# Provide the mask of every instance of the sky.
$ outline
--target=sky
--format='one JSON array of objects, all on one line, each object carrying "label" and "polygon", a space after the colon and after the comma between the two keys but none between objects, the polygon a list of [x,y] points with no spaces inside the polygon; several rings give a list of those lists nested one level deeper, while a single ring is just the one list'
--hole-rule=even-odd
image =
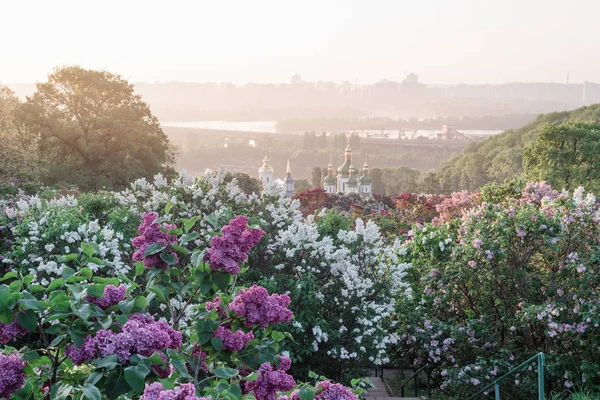
[{"label": "sky", "polygon": [[410,72],[418,74],[421,82],[443,84],[465,83],[566,82],[568,70],[571,82],[600,82],[600,0],[311,0],[192,0],[188,1],[88,0],[0,0],[0,83],[24,83],[42,81],[57,66],[76,64],[93,69],[106,69],[134,82],[176,81],[245,83],[288,82],[296,72],[306,81],[329,81],[368,84],[385,79],[400,81]]}]

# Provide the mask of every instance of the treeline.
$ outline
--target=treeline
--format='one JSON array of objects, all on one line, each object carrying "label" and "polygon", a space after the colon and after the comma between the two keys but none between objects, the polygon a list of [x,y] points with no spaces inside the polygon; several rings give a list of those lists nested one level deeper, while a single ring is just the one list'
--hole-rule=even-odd
[{"label": "treeline", "polygon": [[570,111],[549,113],[540,115],[532,122],[519,129],[509,130],[486,140],[469,145],[462,154],[442,164],[421,179],[428,183],[421,188],[428,193],[446,193],[463,190],[475,190],[489,183],[500,183],[506,180],[524,175],[532,179],[549,181],[556,187],[572,188],[576,184],[581,184],[592,190],[596,185],[594,172],[600,170],[600,163],[596,162],[595,154],[600,154],[600,138],[597,134],[597,125],[600,120],[600,105],[593,105]]},{"label": "treeline", "polygon": [[455,125],[458,129],[469,130],[503,130],[519,128],[533,121],[537,117],[533,114],[523,114],[521,115],[514,115],[471,117],[445,117],[426,119],[407,119],[383,117],[337,118],[297,118],[285,119],[277,121],[277,131],[282,132],[303,131],[350,131],[373,130],[418,129],[440,129],[442,124]]}]

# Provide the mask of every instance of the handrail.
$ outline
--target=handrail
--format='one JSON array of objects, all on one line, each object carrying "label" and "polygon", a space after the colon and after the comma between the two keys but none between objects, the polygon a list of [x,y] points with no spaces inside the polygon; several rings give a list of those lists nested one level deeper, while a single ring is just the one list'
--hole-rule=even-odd
[{"label": "handrail", "polygon": [[538,366],[538,400],[544,400],[544,378],[545,354],[540,352],[500,377],[484,387],[475,394],[467,399],[471,400],[493,387],[495,392],[495,399],[500,400],[500,383],[508,377],[529,365],[534,361],[537,360]]},{"label": "handrail", "polygon": [[401,397],[404,397],[404,391],[405,385],[412,380],[414,381],[414,391],[415,397],[419,397],[418,396],[417,376],[422,370],[426,369],[427,382],[427,386],[428,398],[431,398],[430,372],[430,367],[428,363],[415,371],[405,382],[401,384],[400,389],[401,393]]}]

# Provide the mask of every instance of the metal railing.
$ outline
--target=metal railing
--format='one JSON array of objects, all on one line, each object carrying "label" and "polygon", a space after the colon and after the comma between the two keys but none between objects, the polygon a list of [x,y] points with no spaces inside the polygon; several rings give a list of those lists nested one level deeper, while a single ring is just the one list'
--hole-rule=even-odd
[{"label": "metal railing", "polygon": [[476,397],[489,390],[490,390],[493,386],[496,400],[500,400],[500,385],[505,379],[534,362],[537,361],[538,371],[538,400],[545,400],[544,389],[544,378],[545,358],[544,353],[539,353],[529,359],[484,387],[475,394],[468,398],[468,400],[474,399]]},{"label": "metal railing", "polygon": [[407,380],[402,383],[400,387],[401,397],[404,397],[405,393],[405,387],[412,379],[414,388],[414,396],[417,397],[419,396],[419,391],[417,381],[417,376],[421,371],[425,370],[426,374],[427,384],[427,395],[430,400],[431,398],[431,366],[427,364],[422,367],[416,370]]}]

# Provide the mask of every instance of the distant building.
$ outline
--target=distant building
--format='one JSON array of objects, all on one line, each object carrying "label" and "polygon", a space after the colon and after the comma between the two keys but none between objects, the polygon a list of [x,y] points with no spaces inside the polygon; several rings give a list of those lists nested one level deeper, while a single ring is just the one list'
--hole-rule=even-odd
[{"label": "distant building", "polygon": [[292,176],[289,159],[288,159],[287,163],[285,183],[286,191],[286,197],[291,197],[293,194],[295,190],[294,184],[294,180]]},{"label": "distant building", "polygon": [[267,157],[267,156],[264,157],[262,167],[258,170],[259,179],[263,184],[267,184],[273,182],[274,178],[274,171],[270,164],[270,162]]},{"label": "distant building", "polygon": [[303,83],[300,75],[298,74],[294,74],[291,79],[291,83],[295,85]]},{"label": "distant building", "polygon": [[418,79],[418,75],[417,75],[414,73],[409,73],[403,81],[404,84],[408,84],[415,85],[419,83]]},{"label": "distant building", "polygon": [[295,190],[295,183],[292,175],[289,158],[287,162],[286,176],[283,181],[279,179],[274,179],[274,170],[271,166],[267,156],[263,160],[263,165],[259,168],[258,172],[259,180],[264,184],[269,184],[276,181],[280,184],[283,184],[285,189],[285,197],[291,197]]},{"label": "distant building", "polygon": [[443,126],[442,124],[442,132],[438,134],[438,138],[444,140],[463,140],[461,141],[469,140],[469,138],[467,137],[462,133],[456,130],[452,125],[448,125],[444,124]]},{"label": "distant building", "polygon": [[323,187],[326,193],[332,194],[337,192],[343,194],[357,193],[364,197],[372,197],[372,189],[370,173],[366,156],[362,171],[362,175],[357,176],[357,171],[352,162],[352,152],[348,139],[348,144],[345,150],[344,158],[344,162],[337,170],[337,176],[334,176],[331,158],[328,167],[328,173],[323,182]]}]

